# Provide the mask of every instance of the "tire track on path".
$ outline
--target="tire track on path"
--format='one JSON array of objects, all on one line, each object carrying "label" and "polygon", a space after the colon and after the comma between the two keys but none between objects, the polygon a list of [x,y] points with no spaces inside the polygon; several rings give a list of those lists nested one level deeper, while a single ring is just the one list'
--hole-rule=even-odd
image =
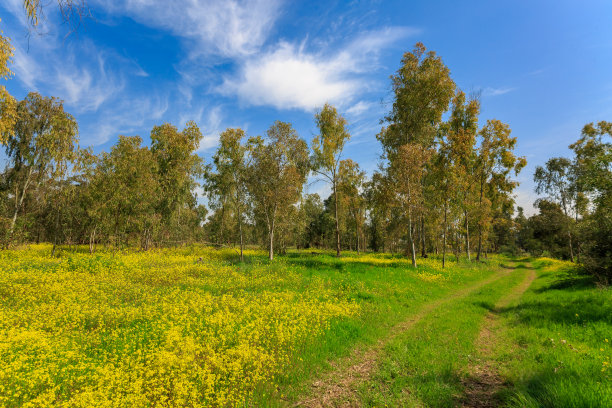
[{"label": "tire track on path", "polygon": [[531,285],[537,276],[535,270],[528,265],[526,275],[522,282],[508,294],[500,299],[496,304],[493,311],[487,313],[474,346],[479,352],[480,357],[478,362],[468,367],[469,377],[462,381],[465,388],[465,395],[461,407],[468,408],[490,408],[499,406],[500,402],[497,397],[498,392],[504,387],[504,381],[499,375],[496,365],[491,359],[496,343],[496,330],[500,324],[499,310],[506,307],[521,297]]},{"label": "tire track on path", "polygon": [[360,407],[357,391],[359,385],[370,378],[376,368],[381,353],[386,345],[403,332],[409,329],[429,314],[441,306],[453,301],[467,296],[473,292],[508,275],[509,271],[505,268],[491,276],[475,284],[451,293],[448,297],[427,303],[417,312],[408,318],[392,327],[388,336],[378,341],[368,348],[358,347],[348,356],[340,359],[332,364],[335,368],[311,384],[311,395],[295,403],[293,407],[319,408],[324,407]]}]

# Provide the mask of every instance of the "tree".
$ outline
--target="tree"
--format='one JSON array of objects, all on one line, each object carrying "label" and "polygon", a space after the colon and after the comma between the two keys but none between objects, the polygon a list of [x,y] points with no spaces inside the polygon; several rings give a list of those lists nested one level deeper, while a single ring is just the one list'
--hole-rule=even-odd
[{"label": "tree", "polygon": [[156,202],[156,212],[160,214],[162,223],[168,234],[175,232],[175,241],[181,232],[181,219],[183,215],[185,205],[194,200],[193,192],[197,184],[197,179],[201,177],[204,171],[202,159],[195,153],[203,136],[194,121],[189,121],[180,133],[176,127],[168,123],[153,128],[151,132],[151,146],[150,150],[153,158],[156,162],[157,177],[160,193]]},{"label": "tree", "polygon": [[437,155],[435,155],[432,165],[432,177],[434,188],[433,201],[437,203],[442,203],[442,267],[446,267],[446,252],[448,239],[449,225],[455,214],[455,210],[457,206],[457,198],[458,190],[454,168],[453,155],[451,140],[447,136],[448,126],[444,126],[441,130],[439,137],[439,145]]},{"label": "tree", "polygon": [[9,228],[8,236],[9,240],[13,234],[18,215],[23,205],[25,197],[30,191],[38,188],[41,182],[48,178],[54,180],[60,179],[66,173],[69,161],[75,157],[78,129],[76,121],[71,115],[64,111],[62,102],[55,98],[43,97],[37,93],[30,93],[24,100],[19,102],[16,107],[17,119],[7,138],[6,145],[6,154],[11,167],[11,179],[14,200],[13,213]]},{"label": "tree", "polygon": [[332,186],[332,190],[334,198],[336,233],[336,256],[340,257],[340,235],[338,211],[338,174],[340,159],[345,143],[350,139],[350,135],[346,129],[346,120],[338,114],[336,108],[326,103],[322,110],[315,115],[315,120],[320,133],[315,137],[312,142],[313,155],[311,159],[312,163],[311,167],[314,172],[324,177]]},{"label": "tree", "polygon": [[115,246],[123,240],[127,246],[131,237],[139,238],[142,249],[148,249],[151,243],[153,232],[158,226],[161,220],[161,215],[156,212],[156,200],[160,194],[159,184],[157,177],[157,163],[149,148],[141,145],[142,139],[137,136],[120,136],[117,144],[112,148],[110,153],[104,153],[95,175],[93,185],[103,203],[102,212],[102,223],[107,231],[115,239]]},{"label": "tree", "polygon": [[360,169],[358,164],[350,159],[347,159],[340,162],[338,174],[338,190],[341,194],[344,205],[354,222],[355,226],[356,248],[359,254],[362,231],[365,215],[365,201],[361,193],[365,183],[365,172]]},{"label": "tree", "polygon": [[390,160],[400,147],[408,143],[417,143],[429,148],[434,141],[443,113],[447,110],[455,89],[455,85],[450,76],[450,71],[433,51],[426,52],[425,46],[421,43],[417,43],[413,51],[405,53],[402,59],[400,67],[396,74],[391,77],[394,99],[391,112],[384,118],[384,122],[389,124],[385,131],[380,133],[377,137],[382,144],[385,153]]},{"label": "tree", "polygon": [[248,204],[247,199],[247,187],[246,183],[247,175],[246,171],[248,164],[246,160],[247,147],[241,143],[244,138],[245,134],[242,129],[228,129],[220,134],[220,145],[212,159],[216,169],[216,173],[209,174],[209,184],[208,188],[213,197],[221,197],[222,202],[230,202],[235,210],[239,230],[240,250],[240,260],[244,261],[243,250],[244,243],[243,230],[243,214]]},{"label": "tree", "polygon": [[273,260],[274,248],[274,234],[277,220],[281,212],[287,212],[288,208],[299,200],[304,182],[309,171],[308,147],[289,123],[276,121],[267,132],[268,139],[267,143],[260,137],[249,139],[249,152],[251,156],[251,161],[248,167],[248,188],[255,206],[255,210],[263,219],[267,227],[269,250],[269,259]]},{"label": "tree", "polygon": [[572,231],[570,226],[572,219],[572,212],[575,201],[572,188],[573,181],[572,164],[570,160],[565,158],[551,158],[546,162],[545,167],[539,166],[535,169],[534,180],[536,184],[536,193],[540,194],[544,193],[548,195],[550,200],[559,204],[565,216],[565,220],[570,258],[571,262],[574,262],[574,255]]},{"label": "tree", "polygon": [[511,132],[509,126],[497,120],[489,120],[479,133],[481,139],[477,154],[476,173],[478,179],[479,197],[478,247],[477,260],[481,260],[483,238],[491,223],[491,197],[486,196],[487,186],[493,186],[491,193],[496,195],[504,193],[509,194],[517,184],[509,180],[509,173],[513,170],[516,176],[526,164],[526,159],[522,157],[517,157],[512,153],[516,143],[516,138],[510,137]]},{"label": "tree", "polygon": [[[443,114],[447,111],[455,89],[455,85],[450,76],[450,71],[433,51],[427,52],[422,43],[417,43],[413,51],[405,53],[402,59],[400,68],[391,78],[394,99],[391,111],[384,117],[383,122],[387,124],[376,137],[383,145],[383,155],[389,162],[390,167],[394,167],[394,162],[402,147],[408,144],[417,144],[429,150],[433,145],[441,124]],[[419,215],[422,251],[425,252],[425,212],[420,210]],[[418,172],[422,176],[419,197],[424,200],[427,181],[425,168]],[[421,210],[425,208],[424,201],[419,206]],[[396,190],[403,186],[394,186]],[[410,236],[415,231],[409,231]]]},{"label": "tree", "polygon": [[593,204],[591,211],[587,213],[586,196],[577,195],[577,207],[581,213],[585,215],[581,228],[584,241],[584,264],[589,271],[599,278],[601,282],[608,283],[612,282],[612,122],[602,121],[596,124],[591,123],[584,126],[581,138],[569,147],[575,152],[574,171],[576,176],[575,180],[578,192],[584,192],[589,195]]},{"label": "tree", "polygon": [[313,246],[316,247],[321,247],[323,238],[323,227],[324,207],[322,200],[318,194],[307,194],[303,195],[300,203],[298,219],[296,222],[298,222],[300,235],[298,238],[298,247],[302,247],[309,248]]},{"label": "tree", "polygon": [[458,203],[463,213],[464,219],[464,229],[467,258],[471,261],[470,248],[470,216],[475,205],[475,187],[477,182],[475,173],[476,161],[476,154],[475,149],[478,126],[478,117],[480,110],[480,102],[475,98],[467,99],[464,92],[458,91],[453,100],[453,107],[450,118],[446,126],[450,160],[452,164],[453,180],[458,197]]},{"label": "tree", "polygon": [[401,147],[397,153],[396,157],[389,168],[389,174],[396,189],[395,194],[398,204],[402,209],[408,223],[409,250],[411,257],[413,267],[417,267],[414,237],[414,231],[416,215],[422,210],[422,196],[423,192],[421,186],[425,166],[431,158],[432,151],[419,144],[410,143]]}]

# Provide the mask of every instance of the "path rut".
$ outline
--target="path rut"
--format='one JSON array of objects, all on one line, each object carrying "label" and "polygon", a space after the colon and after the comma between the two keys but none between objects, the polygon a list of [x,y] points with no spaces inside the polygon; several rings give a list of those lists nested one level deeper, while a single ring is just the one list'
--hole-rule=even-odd
[{"label": "path rut", "polygon": [[509,274],[508,270],[504,270],[475,284],[454,292],[445,298],[434,301],[426,304],[414,315],[392,327],[388,336],[368,348],[356,348],[349,356],[342,359],[333,364],[335,368],[330,372],[326,373],[324,377],[311,384],[312,393],[310,397],[297,402],[294,407],[318,408],[323,407],[356,407],[360,406],[357,391],[358,385],[368,380],[376,369],[378,360],[383,348],[399,334],[407,330],[437,308],[447,303],[467,296],[471,293]]},{"label": "path rut", "polygon": [[497,311],[509,305],[521,297],[530,286],[536,277],[536,271],[528,266],[528,271],[523,281],[508,294],[500,299],[496,304],[494,310],[489,312],[486,316],[480,332],[475,343],[475,347],[479,352],[479,358],[477,362],[470,365],[468,369],[469,377],[463,380],[463,384],[465,388],[465,395],[462,403],[462,407],[467,408],[491,408],[499,406],[500,402],[497,395],[504,385],[504,381],[499,375],[497,368],[490,358],[493,354],[496,341],[495,329],[499,326],[500,318]]}]

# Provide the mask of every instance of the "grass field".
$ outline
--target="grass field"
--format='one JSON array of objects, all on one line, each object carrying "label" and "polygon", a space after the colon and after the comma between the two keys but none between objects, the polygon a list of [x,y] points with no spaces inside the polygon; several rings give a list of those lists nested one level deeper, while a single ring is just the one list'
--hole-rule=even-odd
[{"label": "grass field", "polygon": [[[0,252],[0,406],[11,407],[105,407],[289,406],[293,405],[316,406],[323,389],[341,380],[360,358],[369,363],[361,377],[351,377],[350,393],[333,395],[330,404],[341,403],[343,398],[359,406],[455,406],[468,401],[475,362],[493,362],[504,385],[495,390],[496,402],[513,406],[611,406],[610,369],[612,314],[610,292],[570,273],[568,264],[551,260],[516,261],[496,256],[483,263],[455,263],[443,270],[438,259],[423,259],[415,271],[402,256],[346,253],[340,260],[328,253],[291,252],[270,263],[262,251],[247,251],[246,263],[239,263],[235,251],[193,247],[144,252],[102,252],[92,255],[77,251],[62,251],[52,259],[48,245],[36,245],[27,249]],[[496,324],[494,347],[483,354],[479,346],[479,332],[493,314]],[[533,270],[538,276],[528,290],[500,307],[495,306],[523,282]]]}]

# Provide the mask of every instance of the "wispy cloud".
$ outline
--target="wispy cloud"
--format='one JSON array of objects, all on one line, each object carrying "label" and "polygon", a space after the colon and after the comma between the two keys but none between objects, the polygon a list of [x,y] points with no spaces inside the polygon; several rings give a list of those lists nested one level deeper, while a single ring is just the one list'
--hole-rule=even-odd
[{"label": "wispy cloud", "polygon": [[120,134],[131,135],[138,133],[143,127],[155,125],[164,115],[167,112],[169,104],[167,96],[154,94],[149,96],[139,95],[133,95],[129,98],[125,97],[116,103],[106,105],[94,114],[95,120],[88,122],[88,126],[81,130],[82,144],[96,146],[101,145],[116,137]]},{"label": "wispy cloud", "polygon": [[144,24],[166,30],[175,35],[195,41],[197,45],[191,49],[194,54],[200,53],[217,54],[224,57],[233,57],[249,55],[257,51],[265,42],[280,12],[281,2],[277,0],[227,0],[223,1],[207,0],[187,0],[170,4],[168,2],[151,0],[93,0],[110,12],[122,15],[127,15]]},{"label": "wispy cloud", "polygon": [[498,96],[506,94],[515,90],[517,89],[512,87],[499,88],[487,87],[482,90],[482,95],[485,96]]},{"label": "wispy cloud", "polygon": [[60,69],[56,71],[54,82],[56,90],[55,94],[62,95],[67,104],[74,106],[79,112],[96,111],[105,102],[123,90],[125,86],[123,78],[115,76],[107,69],[104,56],[101,54],[98,55],[98,63],[93,67],[88,68],[80,67],[76,64],[63,64]]},{"label": "wispy cloud", "polygon": [[358,102],[347,109],[346,110],[346,114],[350,115],[351,116],[358,116],[365,112],[369,111],[370,110],[376,106],[373,102],[360,101]]}]

